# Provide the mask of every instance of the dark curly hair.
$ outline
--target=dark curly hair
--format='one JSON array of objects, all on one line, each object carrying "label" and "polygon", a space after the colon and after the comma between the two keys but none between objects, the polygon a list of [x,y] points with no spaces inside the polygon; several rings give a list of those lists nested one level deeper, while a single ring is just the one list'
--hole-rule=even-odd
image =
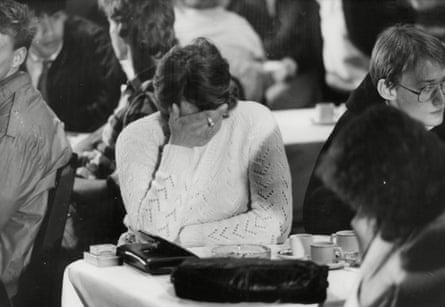
[{"label": "dark curly hair", "polygon": [[173,104],[178,104],[184,99],[195,105],[201,110],[215,109],[222,104],[227,103],[230,109],[236,105],[237,101],[237,91],[231,80],[229,65],[219,52],[217,47],[204,38],[198,38],[189,45],[182,47],[175,47],[168,53],[163,58],[158,65],[154,78],[155,95],[157,99],[160,111],[164,118],[168,118],[169,110]]},{"label": "dark curly hair", "polygon": [[11,36],[14,46],[14,50],[22,47],[29,48],[36,32],[36,27],[33,21],[33,17],[28,7],[25,5],[12,0],[0,0],[0,34]]},{"label": "dark curly hair", "polygon": [[426,130],[421,124],[395,108],[384,106],[372,108],[359,117],[350,122],[338,135],[323,158],[317,172],[326,186],[338,194],[338,196],[355,210],[366,216],[375,217],[383,239],[393,242],[407,238],[410,234],[424,226],[444,211],[445,205],[445,146],[436,135]]},{"label": "dark curly hair", "polygon": [[121,30],[119,34],[126,43],[132,48],[134,66],[142,66],[137,63],[146,57],[160,58],[176,44],[176,40],[173,26],[175,19],[173,5],[171,0],[99,0],[99,3],[108,17],[121,24]]}]

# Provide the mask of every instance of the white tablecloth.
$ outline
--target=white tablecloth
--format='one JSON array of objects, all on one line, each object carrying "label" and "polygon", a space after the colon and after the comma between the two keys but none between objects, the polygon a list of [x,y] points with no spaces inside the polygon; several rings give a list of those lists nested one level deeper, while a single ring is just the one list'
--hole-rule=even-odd
[{"label": "white tablecloth", "polygon": [[[334,124],[315,124],[314,120],[316,117],[316,112],[315,108],[307,108],[303,109],[296,109],[273,111],[275,117],[282,134],[284,143],[285,145],[323,142],[327,139],[334,127]],[[344,106],[336,108],[336,117],[338,117],[345,111]]]},{"label": "white tablecloth", "polygon": [[[153,276],[126,265],[104,268],[99,268],[80,260],[69,265],[65,271],[63,284],[62,307],[78,307],[82,306],[107,307],[113,306],[117,307],[124,306],[157,306],[161,307],[178,306],[247,306],[278,306],[283,307],[294,306],[316,306],[314,305],[283,304],[249,303],[225,304],[207,303],[181,299],[176,297],[169,275]],[[347,268],[338,270],[330,270],[328,278],[329,284],[327,300],[323,306],[340,306],[350,293],[357,275],[357,269]],[[201,256],[208,256],[209,250],[205,248],[200,250],[192,249],[195,253]],[[272,245],[273,255],[282,247]]]}]

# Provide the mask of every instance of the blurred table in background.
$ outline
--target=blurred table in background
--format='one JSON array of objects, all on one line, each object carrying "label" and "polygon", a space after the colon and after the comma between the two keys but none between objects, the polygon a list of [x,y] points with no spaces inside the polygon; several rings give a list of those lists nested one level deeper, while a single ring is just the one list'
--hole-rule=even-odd
[{"label": "blurred table in background", "polygon": [[317,116],[315,108],[305,108],[303,109],[293,109],[276,111],[272,111],[275,117],[282,134],[284,143],[286,146],[298,144],[317,143],[324,143],[330,134],[335,124],[315,124],[314,120]]}]

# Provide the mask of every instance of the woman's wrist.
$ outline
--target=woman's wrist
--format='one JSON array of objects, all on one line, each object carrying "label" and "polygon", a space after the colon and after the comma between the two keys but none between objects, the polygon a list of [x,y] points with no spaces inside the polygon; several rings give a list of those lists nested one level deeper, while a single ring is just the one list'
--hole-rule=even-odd
[{"label": "woman's wrist", "polygon": [[184,144],[183,140],[179,137],[174,136],[176,135],[171,135],[168,143],[171,145],[186,147],[191,148],[188,146],[184,145]]}]

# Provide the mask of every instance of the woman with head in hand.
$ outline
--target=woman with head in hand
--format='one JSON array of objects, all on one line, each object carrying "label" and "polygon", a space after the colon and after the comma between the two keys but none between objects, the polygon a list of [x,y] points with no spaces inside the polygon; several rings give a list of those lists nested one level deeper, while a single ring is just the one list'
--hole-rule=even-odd
[{"label": "woman with head in hand", "polygon": [[160,112],[139,120],[128,126],[118,138],[116,153],[122,193],[127,214],[125,220],[128,230],[121,238],[121,243],[137,241],[136,231],[141,230],[156,234],[185,246],[199,246],[211,244],[244,243],[262,243],[266,244],[283,242],[290,230],[292,215],[292,200],[289,169],[280,132],[271,112],[262,105],[252,102],[238,102],[230,80],[229,66],[214,45],[204,39],[199,39],[182,48],[176,47],[161,60],[154,78],[155,94]]},{"label": "woman with head in hand", "polygon": [[445,146],[436,135],[427,131],[423,125],[395,108],[384,106],[372,108],[353,121],[335,139],[317,171],[326,185],[357,212],[351,223],[358,236],[363,257],[357,289],[347,302],[346,306],[442,306],[445,302],[445,238]]}]

